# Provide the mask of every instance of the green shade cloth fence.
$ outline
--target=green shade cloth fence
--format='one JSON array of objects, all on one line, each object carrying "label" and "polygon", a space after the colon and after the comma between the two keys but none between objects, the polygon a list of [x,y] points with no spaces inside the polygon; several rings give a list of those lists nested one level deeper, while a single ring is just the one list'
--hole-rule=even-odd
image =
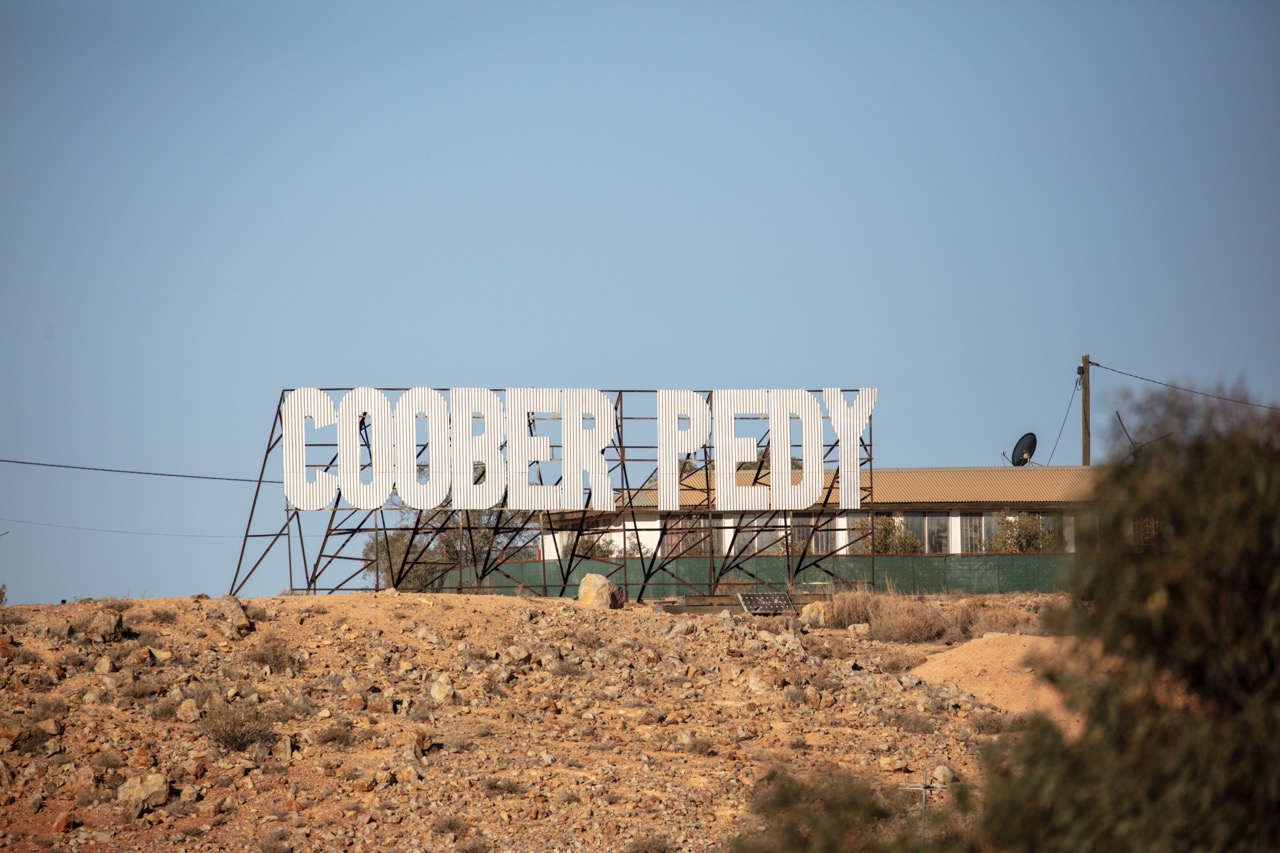
[{"label": "green shade cloth fence", "polygon": [[[1072,554],[999,554],[927,556],[830,557],[797,573],[793,592],[830,592],[852,587],[910,594],[956,593],[982,594],[1062,591],[1065,575],[1079,555]],[[630,600],[642,596],[647,600],[743,591],[789,590],[786,557],[755,557],[720,577],[718,589],[713,589],[720,563],[710,564],[706,557],[674,559],[645,582],[645,561],[640,558],[582,561],[566,579],[562,579],[560,565],[554,561],[508,562],[477,583],[476,572],[468,566],[450,573],[434,588],[443,591],[576,597],[578,584],[586,574],[602,574],[624,587]]]}]

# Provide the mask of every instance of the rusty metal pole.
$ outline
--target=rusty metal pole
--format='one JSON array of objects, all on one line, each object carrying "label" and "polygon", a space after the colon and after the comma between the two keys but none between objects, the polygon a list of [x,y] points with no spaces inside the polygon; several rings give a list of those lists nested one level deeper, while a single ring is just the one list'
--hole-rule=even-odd
[{"label": "rusty metal pole", "polygon": [[1084,354],[1081,360],[1081,365],[1077,371],[1080,378],[1082,398],[1082,466],[1091,466],[1090,429],[1090,376],[1089,372],[1090,362],[1089,354]]}]

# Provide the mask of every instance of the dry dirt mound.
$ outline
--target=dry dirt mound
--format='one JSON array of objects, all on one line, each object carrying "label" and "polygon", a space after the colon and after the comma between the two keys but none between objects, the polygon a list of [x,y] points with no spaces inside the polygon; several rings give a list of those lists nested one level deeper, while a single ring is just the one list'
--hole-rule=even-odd
[{"label": "dry dirt mound", "polygon": [[761,780],[777,766],[801,775],[847,770],[894,789],[942,767],[962,780],[978,779],[980,753],[1024,693],[988,693],[989,675],[1003,671],[1028,680],[1004,645],[1033,638],[987,639],[936,655],[914,674],[927,649],[872,641],[847,630],[798,631],[798,625],[730,613],[690,617],[637,606],[602,612],[566,600],[395,593],[253,600],[195,598],[0,608],[0,846],[7,849],[148,850],[690,850],[717,849],[752,826],[748,808]]},{"label": "dry dirt mound", "polygon": [[954,685],[982,703],[1014,714],[1041,713],[1069,732],[1078,731],[1083,721],[1082,716],[1065,708],[1060,694],[1051,686],[1038,678],[1036,670],[1044,661],[1058,659],[1069,653],[1074,640],[1068,638],[992,633],[936,654],[911,671],[926,681]]}]

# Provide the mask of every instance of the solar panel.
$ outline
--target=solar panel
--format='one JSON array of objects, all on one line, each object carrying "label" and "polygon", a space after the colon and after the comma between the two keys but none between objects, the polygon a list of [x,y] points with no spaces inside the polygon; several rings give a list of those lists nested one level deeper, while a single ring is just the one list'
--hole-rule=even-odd
[{"label": "solar panel", "polygon": [[770,616],[796,612],[789,594],[781,592],[743,592],[737,594],[744,611],[749,615],[764,616]]}]

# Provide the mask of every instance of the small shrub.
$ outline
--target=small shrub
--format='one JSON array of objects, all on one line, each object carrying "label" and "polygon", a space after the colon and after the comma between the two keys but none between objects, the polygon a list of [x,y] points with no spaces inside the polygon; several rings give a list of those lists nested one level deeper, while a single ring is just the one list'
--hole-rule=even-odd
[{"label": "small shrub", "polygon": [[292,853],[293,847],[288,843],[289,835],[289,830],[281,828],[275,831],[262,841],[260,847],[261,853]]},{"label": "small shrub", "polygon": [[596,632],[587,630],[583,630],[576,633],[572,638],[572,642],[576,648],[593,651],[604,645],[604,639]]},{"label": "small shrub", "polygon": [[153,720],[165,722],[176,720],[176,713],[180,703],[177,699],[166,698],[154,704],[150,709],[150,714]]},{"label": "small shrub", "polygon": [[354,742],[354,734],[349,724],[335,723],[317,732],[316,742],[322,745],[351,746]]},{"label": "small shrub", "polygon": [[304,693],[294,694],[286,692],[280,703],[282,711],[285,715],[281,722],[291,719],[306,719],[314,716],[319,710],[315,703]]},{"label": "small shrub", "polygon": [[298,669],[298,663],[291,648],[284,638],[275,634],[266,634],[253,648],[249,649],[246,656],[249,661],[270,667],[273,672],[281,673],[289,668]]},{"label": "small shrub", "polygon": [[1033,715],[1027,714],[1013,714],[987,713],[971,717],[971,729],[977,734],[990,736],[1003,734],[1007,732],[1025,731],[1029,726]]},{"label": "small shrub", "polygon": [[166,608],[157,608],[152,610],[149,616],[149,621],[161,624],[171,625],[176,623],[178,617],[176,611]]},{"label": "small shrub", "polygon": [[260,605],[251,603],[246,605],[244,609],[246,616],[254,623],[263,623],[271,621],[271,615]]},{"label": "small shrub", "polygon": [[27,715],[33,721],[38,722],[62,716],[67,712],[68,708],[66,701],[56,697],[42,697],[36,701],[34,708]]},{"label": "small shrub", "polygon": [[852,625],[869,623],[872,605],[875,599],[874,594],[869,591],[858,591],[838,593],[832,597],[830,610],[828,614],[830,620],[828,627],[840,629],[845,629]]},{"label": "small shrub", "polygon": [[980,637],[990,632],[1029,634],[1044,634],[1039,615],[1013,604],[994,602],[984,602],[984,606],[978,610],[971,627],[971,636]]},{"label": "small shrub", "polygon": [[433,819],[430,826],[431,832],[437,834],[461,834],[467,830],[468,826],[467,822],[462,818],[455,815],[440,815]]},{"label": "small shrub", "polygon": [[128,610],[133,606],[134,602],[128,599],[106,599],[96,603],[102,609],[114,610],[118,612],[123,613]]},{"label": "small shrub", "polygon": [[925,715],[910,711],[904,711],[894,719],[899,729],[917,734],[933,734],[937,728],[937,724],[935,720]]},{"label": "small shrub", "polygon": [[230,751],[242,751],[255,744],[273,737],[274,732],[270,723],[254,710],[240,704],[211,704],[206,709],[206,715],[201,722],[201,728],[208,737]]},{"label": "small shrub", "polygon": [[905,650],[890,650],[883,651],[880,657],[879,667],[881,672],[888,674],[907,671],[924,662],[925,657]]},{"label": "small shrub", "polygon": [[90,758],[90,764],[106,770],[116,769],[124,766],[124,759],[118,752],[112,751],[99,751]]},{"label": "small shrub", "polygon": [[674,853],[678,848],[671,843],[665,836],[652,836],[635,840],[623,849],[623,853]]},{"label": "small shrub", "polygon": [[482,786],[483,791],[490,796],[514,796],[523,793],[525,789],[523,785],[516,780],[497,777],[489,777],[483,781]]},{"label": "small shrub", "polygon": [[766,778],[762,792],[752,805],[752,810],[766,821],[762,830],[742,835],[732,842],[731,849],[737,853],[772,853],[776,851],[824,851],[868,849],[891,815],[887,807],[865,783],[846,776],[833,776],[813,785],[776,770]]},{"label": "small shrub", "polygon": [[21,732],[13,742],[11,749],[21,754],[28,755],[34,754],[44,746],[53,736],[39,728],[32,728]]},{"label": "small shrub", "polygon": [[689,753],[705,756],[711,756],[716,754],[713,742],[710,739],[701,737],[694,737],[690,739],[686,749]]},{"label": "small shrub", "polygon": [[553,675],[565,677],[577,677],[583,674],[584,670],[580,663],[572,663],[566,660],[558,660],[549,668]]},{"label": "small shrub", "polygon": [[884,642],[919,643],[938,640],[944,635],[948,625],[936,608],[924,602],[904,596],[892,595],[883,595],[876,598],[870,624],[870,635],[872,639]]}]

